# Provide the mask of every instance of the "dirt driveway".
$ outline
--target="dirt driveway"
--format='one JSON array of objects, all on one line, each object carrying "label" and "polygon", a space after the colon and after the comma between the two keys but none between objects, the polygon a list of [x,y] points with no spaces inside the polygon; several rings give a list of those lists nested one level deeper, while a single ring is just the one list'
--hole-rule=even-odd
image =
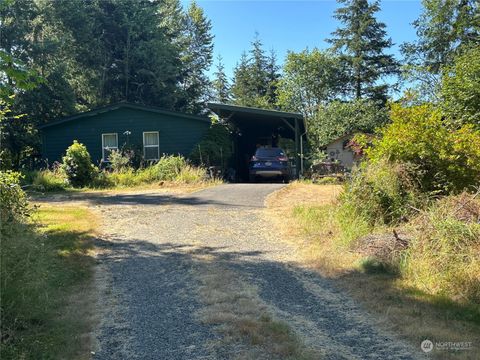
[{"label": "dirt driveway", "polygon": [[[182,195],[149,192],[85,198],[87,205],[101,213],[103,220],[103,237],[98,240],[99,254],[96,280],[99,291],[98,311],[100,319],[96,333],[95,359],[273,359],[308,353],[311,358],[342,359],[418,359],[418,350],[410,348],[390,334],[379,330],[374,319],[369,318],[353,301],[335,288],[334,284],[296,263],[293,248],[279,240],[274,227],[263,215],[265,197],[284,186],[280,184],[230,184]],[[274,327],[255,327],[256,322],[267,317],[280,321],[288,327],[280,341],[273,335],[267,338],[257,333]],[[295,350],[274,346],[274,342],[288,342],[292,337],[296,340]]]}]

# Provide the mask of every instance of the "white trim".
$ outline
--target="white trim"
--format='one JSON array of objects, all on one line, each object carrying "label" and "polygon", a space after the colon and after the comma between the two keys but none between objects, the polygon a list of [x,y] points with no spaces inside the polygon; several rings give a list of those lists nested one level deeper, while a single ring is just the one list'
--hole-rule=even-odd
[{"label": "white trim", "polygon": [[[147,160],[159,160],[159,132],[157,131],[147,131],[143,132],[143,151],[144,159]],[[152,134],[150,133],[155,133],[157,136],[157,145],[145,145],[145,134]],[[147,148],[152,148],[156,147],[157,149],[157,156],[156,158],[146,159],[145,148],[149,147]]]},{"label": "white trim", "polygon": [[118,149],[118,133],[103,133],[101,134],[102,144],[102,162],[108,161],[109,160],[104,158],[105,152],[104,154],[105,149],[104,142],[104,136],[107,135],[115,135],[116,139],[116,142],[117,146],[115,147],[110,147],[109,149],[119,150]]}]

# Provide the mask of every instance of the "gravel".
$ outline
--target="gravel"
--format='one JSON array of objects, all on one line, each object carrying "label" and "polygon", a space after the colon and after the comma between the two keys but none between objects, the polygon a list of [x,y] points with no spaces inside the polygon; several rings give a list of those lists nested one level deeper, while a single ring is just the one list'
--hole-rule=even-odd
[{"label": "gravel", "polygon": [[136,194],[96,197],[87,201],[88,205],[101,213],[104,223],[98,246],[100,250],[96,279],[99,295],[98,307],[99,321],[95,336],[96,340],[95,359],[207,359],[231,358],[235,355],[211,345],[221,336],[210,327],[199,322],[196,315],[202,306],[196,295],[198,281],[195,270],[202,263],[195,255],[199,253],[226,263],[230,268],[255,285],[262,300],[277,317],[287,322],[307,346],[320,351],[326,359],[419,359],[420,354],[378,326],[377,322],[366,314],[346,295],[337,290],[332,282],[294,264],[292,257],[294,249],[276,239],[273,227],[262,215],[264,200],[269,193],[281,188],[283,184],[231,184],[218,186],[187,195],[175,195],[157,194],[153,191]]}]

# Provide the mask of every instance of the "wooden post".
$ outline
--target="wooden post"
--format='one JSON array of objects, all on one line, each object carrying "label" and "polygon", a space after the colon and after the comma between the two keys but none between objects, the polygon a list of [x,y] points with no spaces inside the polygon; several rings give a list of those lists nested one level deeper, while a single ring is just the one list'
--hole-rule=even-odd
[{"label": "wooden post", "polygon": [[295,174],[296,177],[298,180],[300,173],[299,174],[300,169],[300,132],[299,121],[296,117],[295,120]]}]

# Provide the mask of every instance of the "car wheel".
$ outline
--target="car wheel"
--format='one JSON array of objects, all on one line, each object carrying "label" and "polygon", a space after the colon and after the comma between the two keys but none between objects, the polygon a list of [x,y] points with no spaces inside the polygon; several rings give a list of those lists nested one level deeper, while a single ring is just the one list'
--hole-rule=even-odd
[{"label": "car wheel", "polygon": [[288,184],[290,181],[290,177],[288,176],[284,176],[283,178],[283,182],[286,184]]}]

